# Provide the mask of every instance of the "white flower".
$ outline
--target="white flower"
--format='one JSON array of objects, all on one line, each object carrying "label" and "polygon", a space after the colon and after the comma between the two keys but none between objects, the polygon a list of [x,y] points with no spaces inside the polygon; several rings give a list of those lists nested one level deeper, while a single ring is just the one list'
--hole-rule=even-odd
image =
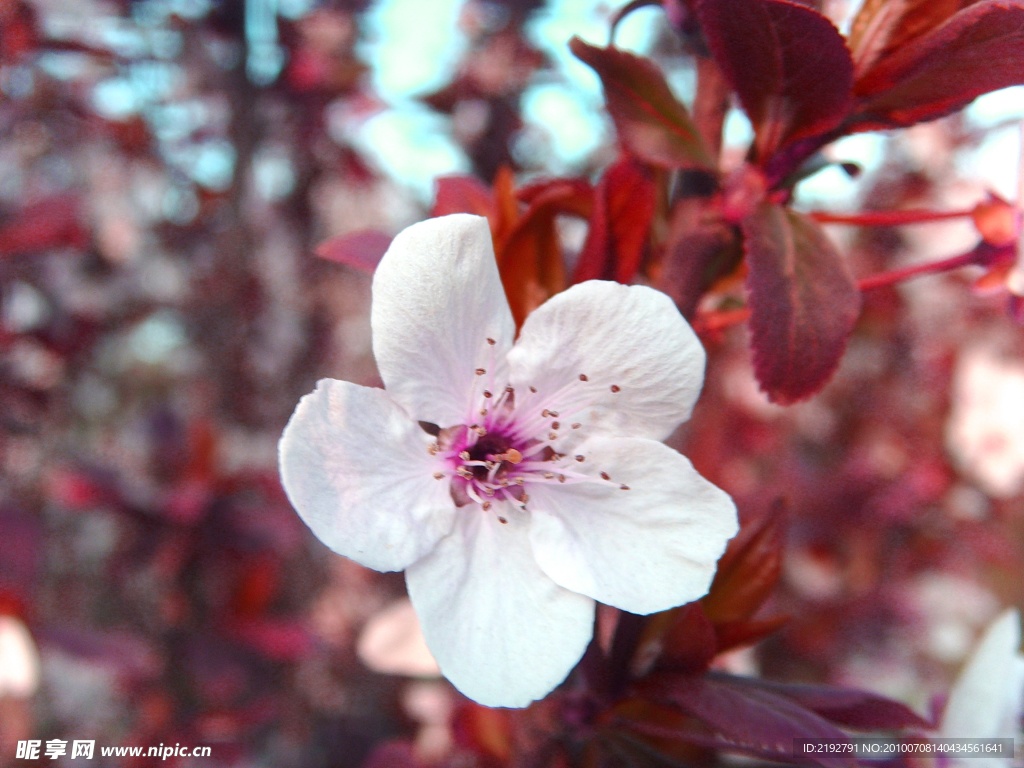
[{"label": "white flower", "polygon": [[407,587],[429,647],[444,674],[464,695],[489,706],[524,706],[555,688],[579,660],[592,636],[596,600],[635,613],[650,614],[705,595],[724,546],[738,528],[732,499],[700,476],[685,457],[660,442],[688,417],[701,388],[705,355],[696,337],[667,296],[649,288],[596,281],[582,283],[550,299],[528,317],[514,346],[515,327],[500,281],[486,220],[457,214],[414,225],[397,236],[374,274],[371,318],[374,352],[385,390],[327,379],[301,400],[282,436],[279,449],[282,480],[291,502],[319,539],[334,551],[378,571],[406,570]]},{"label": "white flower", "polygon": [[[1024,711],[1024,656],[1020,654],[1021,632],[1020,616],[1016,610],[1011,609],[1004,612],[991,623],[965,665],[951,692],[943,714],[939,735],[945,738],[972,738],[983,739],[1020,737],[1022,711]],[[951,759],[951,765],[981,768],[988,766],[1008,766],[1014,763],[1011,755],[1004,758]]]}]

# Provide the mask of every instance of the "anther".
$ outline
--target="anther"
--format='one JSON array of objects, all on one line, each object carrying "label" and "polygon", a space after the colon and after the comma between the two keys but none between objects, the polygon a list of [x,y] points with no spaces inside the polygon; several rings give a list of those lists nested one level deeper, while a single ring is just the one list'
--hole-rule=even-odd
[{"label": "anther", "polygon": [[496,344],[496,341],[492,338],[487,338],[486,340],[488,344],[492,346]]},{"label": "anther", "polygon": [[548,415],[551,417],[555,417],[555,418],[559,416],[559,413],[555,411],[548,411]]},{"label": "anther", "polygon": [[581,423],[574,423],[570,426],[572,426],[572,429],[578,429],[582,426]]},{"label": "anther", "polygon": [[514,394],[514,388],[511,386],[506,386],[504,391],[508,394]]},{"label": "anther", "polygon": [[566,480],[566,478],[564,474],[558,474],[558,479],[560,483],[564,483]]},{"label": "anther", "polygon": [[600,474],[601,478],[605,480],[610,480],[610,475],[606,472],[602,471]]},{"label": "anther", "polygon": [[560,424],[558,421],[554,421],[551,426],[553,430],[556,430],[560,428]]},{"label": "anther", "polygon": [[545,472],[543,476],[546,479],[552,479],[555,477],[554,473],[550,472]]},{"label": "anther", "polygon": [[612,393],[616,393],[620,392],[620,387],[617,385],[611,385],[610,389]]},{"label": "anther", "polygon": [[625,484],[621,484],[620,487],[621,490],[630,490],[630,488],[629,486]]},{"label": "anther", "polygon": [[484,416],[488,415],[488,409],[484,408],[483,408],[479,410],[479,415]]},{"label": "anther", "polygon": [[557,438],[557,433],[555,432],[549,432],[548,434],[548,438],[549,440],[553,440]]},{"label": "anther", "polygon": [[468,451],[461,451],[458,455],[461,460],[466,461],[470,459],[470,455]]},{"label": "anther", "polygon": [[434,474],[433,472],[433,477],[438,480],[443,479],[445,473],[441,472],[435,472]]},{"label": "anther", "polygon": [[537,393],[537,389],[533,386],[529,386],[529,389],[531,393]]},{"label": "anther", "polygon": [[501,524],[507,524],[508,522],[506,518],[499,516],[498,519]]},{"label": "anther", "polygon": [[518,477],[513,480],[514,485],[523,486],[524,484],[524,479],[520,477]]},{"label": "anther", "polygon": [[487,434],[486,430],[480,426],[475,426],[471,429],[479,436],[482,437]]},{"label": "anther", "polygon": [[582,462],[586,459],[584,455],[576,455],[574,459],[578,462]]},{"label": "anther", "polygon": [[509,448],[504,455],[504,460],[512,464],[517,464],[522,461],[523,456],[521,452],[514,448]]},{"label": "anther", "polygon": [[436,443],[429,445],[427,450],[430,455],[435,455],[439,449],[439,445]]},{"label": "anther", "polygon": [[545,418],[553,414],[547,409],[544,409],[541,413],[541,416]]},{"label": "anther", "polygon": [[486,398],[491,398],[493,395],[490,391],[486,390],[484,390],[483,395]]},{"label": "anther", "polygon": [[475,370],[475,374],[479,376],[485,374],[486,370],[483,368],[478,368],[476,369]]},{"label": "anther", "polygon": [[492,507],[492,502],[488,501],[484,501],[482,505],[483,510],[487,511],[488,510]]},{"label": "anther", "polygon": [[485,495],[492,497],[494,496],[494,490],[491,488],[485,488],[484,491]]},{"label": "anther", "polygon": [[527,493],[523,493],[521,499],[521,501],[524,505],[529,502],[530,498]]},{"label": "anther", "polygon": [[586,382],[588,381],[588,377],[584,374],[580,374],[579,377],[580,381]]}]

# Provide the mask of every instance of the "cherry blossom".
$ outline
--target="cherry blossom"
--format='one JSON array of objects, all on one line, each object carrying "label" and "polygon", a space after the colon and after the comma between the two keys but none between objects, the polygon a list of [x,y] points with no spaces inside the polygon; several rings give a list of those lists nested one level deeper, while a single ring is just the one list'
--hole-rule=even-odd
[{"label": "cherry blossom", "polygon": [[698,339],[667,296],[651,288],[587,281],[551,298],[528,316],[518,336],[499,277],[486,219],[454,214],[413,225],[396,237],[374,275],[371,320],[374,351],[384,390],[326,379],[300,401],[279,443],[281,476],[290,501],[317,537],[331,549],[377,571],[405,570],[407,587],[428,645],[443,674],[465,695],[485,705],[520,707],[546,695],[567,676],[591,640],[596,600],[641,615],[663,610],[704,596],[726,543],[737,531],[736,510],[729,496],[699,475],[685,457],[662,443],[690,414],[702,385],[705,356]]}]

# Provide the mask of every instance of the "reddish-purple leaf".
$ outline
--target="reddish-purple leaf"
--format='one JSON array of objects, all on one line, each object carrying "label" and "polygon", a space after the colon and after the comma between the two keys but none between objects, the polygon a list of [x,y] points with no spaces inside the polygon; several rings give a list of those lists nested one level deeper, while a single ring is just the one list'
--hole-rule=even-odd
[{"label": "reddish-purple leaf", "polygon": [[785,533],[785,512],[783,504],[779,502],[772,506],[766,515],[745,525],[738,536],[733,539],[719,562],[716,574],[708,593],[701,601],[706,615],[715,625],[742,621],[750,618],[761,606],[774,588],[781,572]]},{"label": "reddish-purple leaf", "polygon": [[749,273],[748,278],[751,334],[755,372],[761,387],[773,402],[787,404],[809,397],[821,389],[834,373],[860,311],[861,296],[847,264],[820,227],[807,217],[771,203],[762,203],[742,222]]},{"label": "reddish-purple leaf", "polygon": [[366,229],[331,238],[319,245],[315,250],[316,256],[372,274],[391,242],[392,237],[376,230]]},{"label": "reddish-purple leaf", "polygon": [[713,163],[700,135],[683,104],[672,94],[662,72],[649,60],[613,47],[601,48],[589,45],[578,38],[574,38],[568,43],[574,55],[595,70],[603,84],[609,114],[614,121],[619,139],[627,150],[642,160],[653,165],[672,168],[691,167],[712,168]]},{"label": "reddish-purple leaf", "polygon": [[752,646],[778,631],[790,621],[791,615],[782,615],[762,620],[745,620],[715,624],[716,639],[719,653],[738,648]]},{"label": "reddish-purple leaf", "polygon": [[[641,721],[630,722],[629,727],[640,734],[680,739],[694,743],[748,754],[768,759],[793,762],[793,739],[825,739],[839,743],[849,743],[848,737],[839,729],[821,717],[787,698],[768,691],[737,684],[729,676],[665,674],[654,675],[640,687],[643,696],[656,704],[668,705],[698,720],[706,728],[678,730],[659,724]],[[827,768],[842,768],[855,764],[852,757],[817,757],[811,761]]]},{"label": "reddish-purple leaf", "polygon": [[802,139],[827,133],[841,123],[848,113],[852,101],[853,65],[842,37],[828,19],[807,6],[785,0],[696,0],[695,9],[710,50],[730,85],[736,92],[755,129],[757,158],[764,165],[776,152]]},{"label": "reddish-purple leaf", "polygon": [[877,63],[855,86],[859,102],[855,115],[849,123],[851,130],[871,130],[907,126],[947,115],[965,106],[978,96],[1001,88],[1024,83],[1024,3],[1020,0],[984,0],[958,12],[930,33],[914,40]]},{"label": "reddish-purple leaf", "polygon": [[729,677],[732,684],[742,687],[758,689],[787,698],[801,706],[816,713],[836,725],[861,731],[919,729],[928,731],[936,725],[923,718],[904,704],[873,693],[850,688],[819,685],[785,684],[749,678]]},{"label": "reddish-purple leaf", "polygon": [[576,283],[591,279],[615,280],[622,283],[630,283],[640,265],[648,236],[648,231],[655,212],[655,184],[650,170],[629,156],[624,156],[607,168],[595,189],[593,209],[589,222],[588,233],[574,271],[572,281]]},{"label": "reddish-purple leaf", "polygon": [[705,198],[691,198],[680,201],[674,206],[664,267],[657,286],[674,300],[683,316],[692,321],[702,297],[719,279],[731,273],[742,260],[742,248],[735,228],[727,224],[711,209]]},{"label": "reddish-purple leaf", "polygon": [[717,652],[715,632],[699,601],[679,607],[670,612],[672,618],[661,640],[662,650],[658,663],[658,668],[682,673],[704,673]]}]

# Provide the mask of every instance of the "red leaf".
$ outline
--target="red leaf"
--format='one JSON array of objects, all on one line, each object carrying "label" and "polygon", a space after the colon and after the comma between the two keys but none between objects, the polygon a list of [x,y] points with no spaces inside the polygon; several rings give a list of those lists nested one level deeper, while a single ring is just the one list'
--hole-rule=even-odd
[{"label": "red leaf", "polygon": [[493,192],[476,178],[468,176],[449,176],[436,179],[437,189],[434,205],[430,215],[434,217],[457,213],[470,213],[486,217],[493,222],[497,214],[497,208]]},{"label": "red leaf", "polygon": [[[839,743],[848,743],[849,739],[843,732],[819,716],[787,698],[748,686],[735,684],[735,678],[712,675],[701,676],[662,674],[642,686],[642,695],[657,704],[666,704],[696,719],[706,727],[702,730],[692,729],[673,733],[671,727],[645,722],[630,722],[630,728],[641,734],[681,739],[689,742],[786,762],[794,762],[793,739],[825,739]],[[854,758],[828,757],[810,760],[827,768],[838,768],[854,765]]]},{"label": "red leaf", "polygon": [[936,726],[902,703],[868,692],[850,688],[816,685],[785,684],[749,678],[731,678],[732,683],[741,687],[754,688],[787,698],[839,726],[864,731],[915,729],[930,730]]},{"label": "red leaf", "polygon": [[809,397],[821,389],[833,375],[859,313],[861,297],[847,264],[818,225],[805,216],[771,203],[762,203],[742,222],[749,272],[747,280],[751,313],[750,325],[755,371],[761,387],[773,402],[787,404]]},{"label": "red leaf", "polygon": [[624,156],[606,169],[595,190],[593,210],[589,223],[588,233],[574,271],[572,282],[576,283],[591,279],[615,280],[629,284],[639,267],[647,241],[649,228],[655,212],[656,192],[653,177],[650,170],[628,156]]},{"label": "red leaf", "polygon": [[77,198],[69,194],[57,194],[28,204],[0,226],[0,257],[36,252],[62,247],[85,248],[89,242],[88,234],[80,222],[80,206]]},{"label": "red leaf", "polygon": [[782,615],[763,620],[727,622],[714,625],[719,653],[738,648],[755,645],[767,637],[775,633],[789,622],[791,617],[787,615]]},{"label": "red leaf", "polygon": [[755,129],[757,158],[762,165],[775,153],[801,139],[824,134],[838,126],[846,116],[851,105],[853,78],[853,65],[842,37],[828,19],[807,6],[784,0],[696,0],[695,10],[712,55],[738,96]]},{"label": "red leaf", "polygon": [[538,194],[534,195],[528,207],[516,221],[499,248],[498,265],[503,285],[518,327],[534,308],[566,287],[565,265],[555,219],[556,215],[569,207],[578,196],[578,188],[572,184],[552,184]]},{"label": "red leaf", "polygon": [[699,601],[671,610],[672,619],[662,639],[662,651],[658,663],[658,668],[679,672],[705,672],[717,652],[717,646],[714,629]]},{"label": "red leaf", "polygon": [[716,625],[747,620],[758,610],[774,588],[781,572],[785,535],[785,507],[780,501],[774,504],[766,515],[742,527],[740,532],[730,543],[719,562],[716,574],[708,593],[701,601],[707,616]]},{"label": "red leaf", "polygon": [[346,234],[329,239],[317,247],[315,253],[319,257],[372,274],[393,238],[377,230],[366,229]]},{"label": "red leaf", "polygon": [[965,106],[978,96],[1001,88],[1024,83],[1024,3],[1019,0],[983,0],[957,13],[931,32],[898,49],[879,63],[857,82],[856,88],[859,104],[850,125],[852,130],[862,131],[907,126],[947,115]]},{"label": "red leaf", "polygon": [[865,0],[853,21],[847,41],[855,66],[855,74],[858,79],[878,62],[883,60],[909,42],[928,33],[958,11],[973,4],[979,0]]},{"label": "red leaf", "polygon": [[661,71],[649,60],[612,47],[602,48],[589,45],[578,38],[574,38],[568,43],[574,55],[595,70],[603,83],[608,110],[623,146],[638,158],[653,165],[671,168],[691,167],[712,168],[713,163],[700,135],[685,107],[672,93]]}]

